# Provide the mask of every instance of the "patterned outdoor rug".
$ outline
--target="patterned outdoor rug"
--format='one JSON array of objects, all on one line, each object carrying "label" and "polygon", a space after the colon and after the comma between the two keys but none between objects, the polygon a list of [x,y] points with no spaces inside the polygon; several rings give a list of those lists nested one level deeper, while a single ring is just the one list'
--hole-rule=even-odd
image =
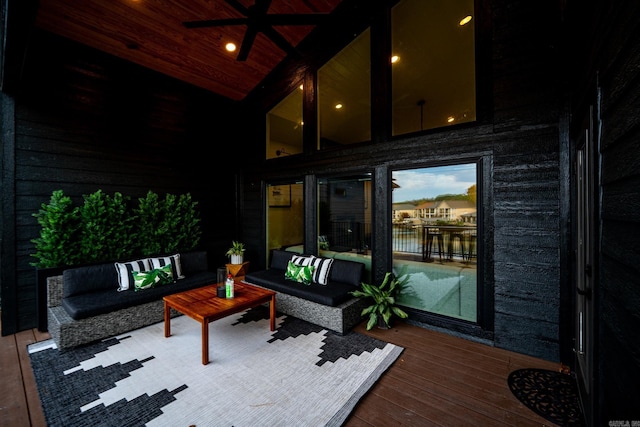
[{"label": "patterned outdoor rug", "polygon": [[580,407],[577,388],[574,378],[567,374],[549,370],[533,369],[519,369],[511,372],[508,378],[508,382],[510,389],[516,398],[529,408],[549,421],[561,426],[583,426],[584,424]]},{"label": "patterned outdoor rug", "polygon": [[60,352],[51,340],[29,345],[30,358],[47,422],[49,426],[236,426],[306,426],[341,425],[361,398],[402,352],[403,348],[353,332],[343,336],[292,317],[278,316],[275,332],[269,330],[268,309],[258,308],[210,323],[210,363],[203,366],[201,356],[201,328],[199,323],[183,315],[171,320],[172,336],[164,338],[163,322],[104,341]]}]

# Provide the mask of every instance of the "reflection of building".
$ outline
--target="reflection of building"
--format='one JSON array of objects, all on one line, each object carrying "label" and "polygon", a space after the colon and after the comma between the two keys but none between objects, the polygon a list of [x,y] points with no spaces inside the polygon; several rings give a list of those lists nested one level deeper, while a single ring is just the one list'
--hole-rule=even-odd
[{"label": "reflection of building", "polygon": [[475,210],[471,213],[461,215],[461,217],[462,221],[466,224],[477,224],[477,213]]},{"label": "reflection of building", "polygon": [[411,203],[404,202],[402,203],[393,203],[392,208],[393,212],[392,213],[392,217],[394,221],[401,221],[406,218],[413,218],[417,217],[416,205]]},{"label": "reflection of building", "polygon": [[472,222],[468,217],[465,221],[464,217],[472,214],[475,219],[476,207],[471,201],[465,200],[441,200],[437,201],[431,201],[420,204],[416,208],[416,212],[414,216],[423,219],[428,219],[454,221],[459,221]]},{"label": "reflection of building", "polygon": [[438,200],[436,201],[422,203],[416,207],[416,212],[415,217],[423,219],[431,219],[447,221],[463,221],[463,216],[465,215],[474,214],[475,218],[476,206],[468,200]]}]

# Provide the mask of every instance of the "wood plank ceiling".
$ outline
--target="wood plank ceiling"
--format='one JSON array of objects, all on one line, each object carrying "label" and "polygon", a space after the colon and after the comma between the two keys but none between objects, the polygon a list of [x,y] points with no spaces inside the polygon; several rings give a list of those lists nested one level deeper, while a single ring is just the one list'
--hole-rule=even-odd
[{"label": "wood plank ceiling", "polygon": [[[186,28],[182,22],[189,21],[243,18],[242,14],[231,4],[247,9],[253,6],[253,0],[40,0],[35,23],[36,27],[89,46],[234,100],[242,100],[288,55],[262,32],[258,32],[246,61],[237,61],[238,51],[231,53],[224,49],[225,43],[234,42],[240,50],[247,25],[232,25],[203,28]],[[304,14],[332,12],[342,0],[273,0],[268,9],[267,14]],[[272,27],[290,44],[295,47],[314,29],[313,25],[281,25]]]}]

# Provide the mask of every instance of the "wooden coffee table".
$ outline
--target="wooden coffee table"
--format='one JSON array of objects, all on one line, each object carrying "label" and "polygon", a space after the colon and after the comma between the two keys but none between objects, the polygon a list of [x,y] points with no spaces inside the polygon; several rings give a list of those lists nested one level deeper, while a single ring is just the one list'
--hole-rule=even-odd
[{"label": "wooden coffee table", "polygon": [[275,331],[275,320],[276,316],[275,299],[276,292],[236,281],[234,289],[234,298],[227,299],[217,297],[217,284],[177,293],[163,297],[164,305],[164,334],[166,338],[171,335],[170,326],[171,317],[170,312],[171,308],[200,322],[202,326],[202,363],[205,365],[209,363],[209,349],[208,338],[209,322],[234,314],[265,303],[270,303],[270,330]]}]

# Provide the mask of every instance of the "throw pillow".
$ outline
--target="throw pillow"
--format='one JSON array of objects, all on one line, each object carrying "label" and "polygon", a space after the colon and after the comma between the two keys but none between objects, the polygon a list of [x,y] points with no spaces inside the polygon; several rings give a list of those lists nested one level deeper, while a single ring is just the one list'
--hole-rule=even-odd
[{"label": "throw pillow", "polygon": [[181,279],[185,277],[182,272],[182,270],[179,253],[174,255],[163,257],[150,258],[149,260],[151,267],[156,269],[162,267],[166,265],[171,265],[173,276],[176,280]]},{"label": "throw pillow", "polygon": [[142,259],[138,260],[124,263],[120,263],[116,262],[115,266],[118,277],[119,286],[118,291],[122,291],[127,290],[132,286],[133,280],[132,273],[134,272],[147,271],[151,269],[150,264],[148,259]]},{"label": "throw pillow", "polygon": [[160,268],[154,269],[144,272],[134,272],[132,273],[134,284],[134,290],[137,291],[148,289],[161,285],[173,283],[173,277],[171,265],[170,263]]},{"label": "throw pillow", "polygon": [[313,274],[313,266],[305,266],[297,265],[290,261],[288,263],[287,269],[285,272],[285,279],[291,280],[308,285],[311,283]]},{"label": "throw pillow", "polygon": [[328,281],[331,268],[334,260],[331,258],[323,258],[313,257],[310,265],[314,267],[313,282],[323,285],[326,285]]},{"label": "throw pillow", "polygon": [[309,256],[293,255],[291,258],[291,260],[294,264],[303,266],[307,266],[311,264],[311,262],[314,257],[313,255]]},{"label": "throw pillow", "polygon": [[319,284],[326,285],[328,281],[330,271],[333,260],[332,258],[326,258],[316,257],[312,255],[308,256],[293,255],[291,260],[294,264],[302,266],[314,266],[312,281]]}]

